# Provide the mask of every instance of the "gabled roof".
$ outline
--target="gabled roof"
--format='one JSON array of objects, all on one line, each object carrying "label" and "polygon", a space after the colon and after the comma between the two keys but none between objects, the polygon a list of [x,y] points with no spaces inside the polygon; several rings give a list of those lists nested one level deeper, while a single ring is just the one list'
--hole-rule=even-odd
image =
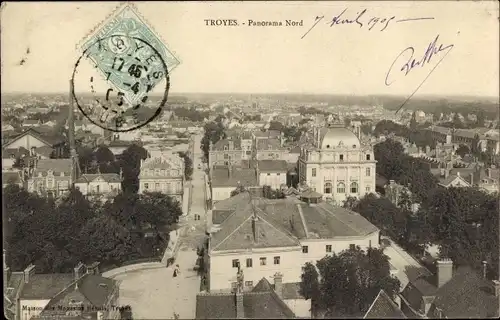
[{"label": "gabled roof", "polygon": [[64,274],[57,273],[53,274],[34,274],[30,276],[29,282],[24,284],[20,296],[21,299],[31,299],[35,300],[51,299],[59,293],[70,285],[74,280],[74,275],[70,273]]},{"label": "gabled roof", "polygon": [[394,301],[386,294],[384,290],[380,290],[380,291],[376,297],[363,318],[364,319],[406,319],[405,315]]},{"label": "gabled roof", "polygon": [[450,185],[458,179],[461,185],[462,184],[464,186],[470,186],[470,182],[466,181],[464,178],[459,175],[449,175],[449,176],[443,179],[440,180],[442,181],[438,184],[445,187],[451,186]]},{"label": "gabled roof", "polygon": [[29,155],[30,153],[28,150],[23,147],[18,147],[20,148],[6,148],[2,150],[2,159],[8,159],[13,157],[16,158],[22,158],[25,156]]},{"label": "gabled roof", "polygon": [[120,177],[118,174],[112,173],[103,173],[101,174],[84,174],[74,183],[89,183],[97,180],[100,178],[106,182],[109,183],[120,183],[121,181]]},{"label": "gabled roof", "polygon": [[288,163],[284,160],[258,160],[258,168],[260,172],[273,172],[286,173],[288,170]]},{"label": "gabled roof", "polygon": [[[276,223],[272,223],[267,213],[262,210],[257,206],[259,200],[252,200],[243,208],[232,213],[220,226],[220,230],[212,235],[211,247],[211,251],[240,250],[254,248],[278,247],[299,246],[299,241],[293,235]],[[258,218],[257,219],[254,226],[253,220],[254,216]]]},{"label": "gabled roof", "polygon": [[28,129],[16,136],[15,136],[4,145],[4,147],[8,146],[13,142],[27,135],[30,135],[44,143],[48,146],[52,147],[56,145],[60,144],[66,141],[65,137],[59,134],[56,134],[51,131],[46,133],[40,132],[40,128],[35,129],[33,128],[28,128]]},{"label": "gabled roof", "polygon": [[[280,299],[267,280],[263,278],[252,291],[243,293],[243,302],[244,318],[249,319],[284,319],[297,318],[291,309]],[[199,293],[196,299],[196,319],[225,319],[229,318],[236,319],[236,295],[233,293]]]},{"label": "gabled roof", "polygon": [[230,175],[229,172],[229,168],[216,168],[212,170],[212,178],[211,187],[236,187],[240,185],[248,187],[257,186],[258,184],[257,177],[256,173],[254,169],[242,168],[233,167]]}]

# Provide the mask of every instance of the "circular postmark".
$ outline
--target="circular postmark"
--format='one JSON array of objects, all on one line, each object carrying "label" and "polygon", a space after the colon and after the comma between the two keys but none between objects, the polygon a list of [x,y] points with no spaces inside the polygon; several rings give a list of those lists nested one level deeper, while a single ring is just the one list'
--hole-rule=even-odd
[{"label": "circular postmark", "polygon": [[[167,102],[170,83],[167,65],[164,59],[157,49],[143,39],[122,34],[117,34],[98,39],[86,48],[75,64],[72,76],[73,89],[72,94],[77,106],[84,116],[92,123],[106,130],[117,132],[125,132],[138,129],[146,125],[159,116]],[[154,88],[161,88],[160,100],[155,102],[151,97]],[[76,94],[77,91],[82,93],[82,87],[85,93]],[[85,96],[88,91],[92,96]],[[165,80],[164,86],[159,85]]]}]

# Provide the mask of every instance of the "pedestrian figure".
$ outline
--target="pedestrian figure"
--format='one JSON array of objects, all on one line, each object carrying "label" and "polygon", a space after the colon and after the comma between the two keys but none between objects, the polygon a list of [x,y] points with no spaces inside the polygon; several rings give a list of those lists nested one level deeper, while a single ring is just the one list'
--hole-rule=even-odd
[{"label": "pedestrian figure", "polygon": [[177,264],[174,269],[173,276],[174,277],[178,277],[176,276],[180,273],[179,266],[179,265]]}]

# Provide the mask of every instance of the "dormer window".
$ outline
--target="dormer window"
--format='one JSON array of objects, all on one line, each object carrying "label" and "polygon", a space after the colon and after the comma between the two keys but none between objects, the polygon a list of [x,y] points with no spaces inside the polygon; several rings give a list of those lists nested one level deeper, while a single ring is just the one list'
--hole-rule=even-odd
[{"label": "dormer window", "polygon": [[223,149],[223,150],[227,151],[228,150],[228,146],[224,146]]},{"label": "dormer window", "polygon": [[53,175],[53,171],[52,170],[48,170],[47,174],[49,175]]},{"label": "dormer window", "polygon": [[329,149],[330,149],[330,145],[327,145],[326,148]]},{"label": "dormer window", "polygon": [[351,147],[354,149],[357,147],[355,144]]},{"label": "dormer window", "polygon": [[366,154],[366,160],[371,160],[370,154]]},{"label": "dormer window", "polygon": [[61,177],[64,177],[65,175],[64,171],[63,173],[62,171],[60,174]]},{"label": "dormer window", "polygon": [[43,177],[42,172],[38,172],[38,177],[42,177],[42,175]]},{"label": "dormer window", "polygon": [[341,154],[339,156],[339,161],[343,162],[344,160],[344,156],[345,155]]}]

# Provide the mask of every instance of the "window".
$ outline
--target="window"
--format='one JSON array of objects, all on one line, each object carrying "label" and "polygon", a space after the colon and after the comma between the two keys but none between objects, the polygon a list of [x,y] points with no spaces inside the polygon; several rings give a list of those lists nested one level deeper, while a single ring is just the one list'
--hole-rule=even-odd
[{"label": "window", "polygon": [[304,253],[308,253],[308,246],[302,246],[302,252]]},{"label": "window", "polygon": [[233,259],[232,262],[232,267],[234,268],[238,268],[239,266],[239,259]]},{"label": "window", "polygon": [[96,193],[100,193],[100,187],[98,184],[96,187]]},{"label": "window", "polygon": [[232,281],[231,286],[233,290],[237,289],[238,284],[236,283],[238,282],[233,282]]},{"label": "window", "polygon": [[345,184],[343,182],[339,182],[337,185],[337,193],[345,193]]},{"label": "window", "polygon": [[245,281],[245,286],[248,287],[253,287],[253,281]]},{"label": "window", "polygon": [[312,177],[316,177],[316,168],[312,168]]},{"label": "window", "polygon": [[155,183],[155,190],[160,190],[160,183]]},{"label": "window", "polygon": [[246,155],[250,155],[251,153],[251,151],[246,151]]},{"label": "window", "polygon": [[344,156],[345,155],[341,154],[339,156],[339,161],[342,162],[344,161]]},{"label": "window", "polygon": [[366,168],[366,176],[370,176],[371,174],[371,169],[370,168]]},{"label": "window", "polygon": [[332,184],[330,182],[326,182],[328,183],[325,183],[324,189],[324,193],[327,194],[331,194],[332,192]]},{"label": "window", "polygon": [[149,184],[148,183],[144,183],[144,189],[148,190],[147,189],[149,188]]},{"label": "window", "polygon": [[350,186],[350,192],[353,193],[358,193],[358,184],[356,182],[352,182]]},{"label": "window", "polygon": [[370,160],[371,156],[370,158],[370,154],[366,154],[366,160]]},{"label": "window", "polygon": [[249,268],[253,267],[253,260],[251,258],[247,258],[246,261],[246,267]]},{"label": "window", "polygon": [[224,159],[228,159],[229,157],[229,155],[228,154],[224,154]]},{"label": "window", "polygon": [[332,245],[326,245],[326,251],[327,253],[331,253],[332,251]]},{"label": "window", "polygon": [[279,265],[280,263],[280,256],[275,256],[274,259],[274,265]]},{"label": "window", "polygon": [[329,149],[330,149],[330,145],[327,145],[326,148]]},{"label": "window", "polygon": [[371,190],[370,186],[366,186],[365,189],[365,191],[368,192],[366,193],[371,192]]},{"label": "window", "polygon": [[280,173],[275,174],[278,176],[280,176]]},{"label": "window", "polygon": [[354,145],[352,145],[352,148],[355,149],[357,147],[354,143]]},{"label": "window", "polygon": [[354,250],[355,248],[355,244],[350,244],[349,247],[350,250]]},{"label": "window", "polygon": [[223,150],[228,150],[228,146],[227,145],[223,147]]},{"label": "window", "polygon": [[265,266],[267,261],[266,262],[266,257],[261,257],[260,260],[260,264],[261,266]]},{"label": "window", "polygon": [[270,173],[267,173],[267,176],[270,176]]}]

